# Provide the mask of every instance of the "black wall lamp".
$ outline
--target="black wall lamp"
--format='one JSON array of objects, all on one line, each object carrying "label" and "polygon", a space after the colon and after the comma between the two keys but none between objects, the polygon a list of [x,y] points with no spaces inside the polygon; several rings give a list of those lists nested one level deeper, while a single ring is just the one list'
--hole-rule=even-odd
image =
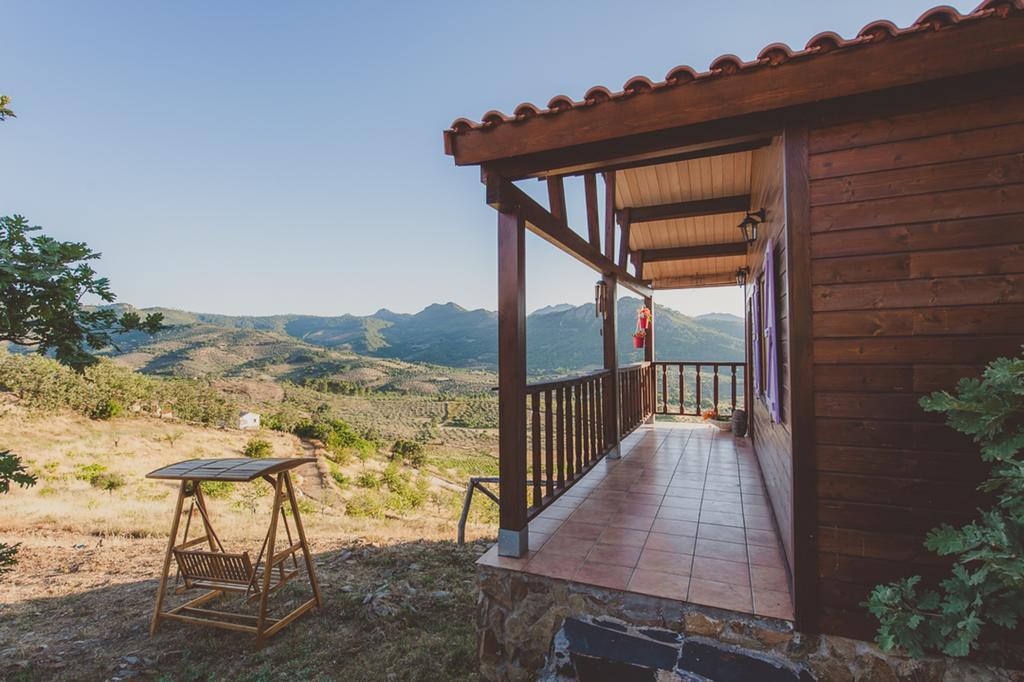
[{"label": "black wall lamp", "polygon": [[750,267],[742,267],[737,270],[736,275],[736,280],[737,286],[743,287],[746,285],[748,276],[750,271]]},{"label": "black wall lamp", "polygon": [[757,240],[758,225],[766,220],[766,209],[763,207],[757,211],[748,211],[745,217],[737,227],[742,231],[745,241],[749,242],[753,242]]}]

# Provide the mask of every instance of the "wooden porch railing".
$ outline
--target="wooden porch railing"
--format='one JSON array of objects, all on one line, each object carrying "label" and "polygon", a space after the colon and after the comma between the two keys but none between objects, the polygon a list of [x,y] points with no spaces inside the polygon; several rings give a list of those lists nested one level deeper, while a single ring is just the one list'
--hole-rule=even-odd
[{"label": "wooden porch railing", "polygon": [[[741,362],[685,362],[655,361],[653,369],[655,389],[655,414],[694,416],[699,416],[703,406],[717,406],[722,414],[726,414],[724,407],[728,405],[728,413],[734,412],[738,404],[742,404],[742,394],[738,397],[738,391],[742,391],[745,379],[746,365]],[[705,380],[711,380],[711,395],[707,394],[704,384]],[[687,407],[687,399],[692,397],[693,403],[692,409]],[[724,391],[721,384],[724,377],[726,384]]]},{"label": "wooden porch railing", "polygon": [[649,362],[642,362],[619,369],[620,409],[621,436],[624,437],[641,425],[650,417],[654,409],[654,364]]},{"label": "wooden porch railing", "polygon": [[608,370],[554,381],[527,385],[527,476],[530,482],[528,492],[529,504],[527,515],[531,519],[586,473],[591,467],[611,449],[612,444],[606,442],[604,418],[604,399],[611,374]]}]

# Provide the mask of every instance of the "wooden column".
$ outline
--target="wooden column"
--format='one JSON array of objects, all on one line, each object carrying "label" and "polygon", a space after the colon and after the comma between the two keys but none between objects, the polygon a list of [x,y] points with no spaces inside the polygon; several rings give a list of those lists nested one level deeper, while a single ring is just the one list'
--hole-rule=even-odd
[{"label": "wooden column", "polygon": [[792,573],[796,627],[805,632],[818,632],[821,625],[817,510],[818,506],[815,438],[813,329],[812,320],[810,229],[810,208],[808,132],[806,127],[799,125],[785,129],[784,142],[788,296],[786,302],[790,323],[788,338],[789,348],[791,396],[793,523],[794,562]]},{"label": "wooden column", "polygon": [[603,321],[602,332],[604,367],[610,374],[607,380],[603,403],[606,442],[609,448],[609,458],[617,458],[621,456],[620,443],[621,435],[619,400],[619,386],[617,344],[617,321],[616,317],[617,295],[617,278],[612,274],[604,274],[603,279],[606,299],[605,304],[606,315]]},{"label": "wooden column", "polygon": [[[652,320],[648,327],[644,348],[644,361],[650,363],[654,362],[655,355],[654,351],[655,333],[655,326],[657,321],[653,316],[653,296],[645,296],[643,305],[652,311]],[[650,393],[649,397],[650,405],[654,406],[656,397],[655,393],[656,389],[656,382],[650,381]],[[651,414],[646,422],[652,424],[656,421],[653,408]]]},{"label": "wooden column", "polygon": [[519,557],[526,553],[528,542],[527,513],[526,422],[525,221],[519,209],[511,212],[501,210],[498,219],[498,286],[499,390],[499,528],[498,551],[501,556]]}]

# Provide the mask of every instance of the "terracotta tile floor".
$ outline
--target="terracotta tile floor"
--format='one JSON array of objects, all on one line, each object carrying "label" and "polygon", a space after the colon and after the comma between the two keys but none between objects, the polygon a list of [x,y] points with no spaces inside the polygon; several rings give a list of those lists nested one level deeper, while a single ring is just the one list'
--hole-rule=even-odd
[{"label": "terracotta tile floor", "polygon": [[735,611],[787,619],[793,618],[783,553],[773,523],[758,465],[748,442],[704,424],[660,423],[641,427],[624,440],[621,460],[605,459],[530,524],[530,552],[523,558],[498,557],[494,547],[480,560],[485,563],[583,583],[702,604]]}]

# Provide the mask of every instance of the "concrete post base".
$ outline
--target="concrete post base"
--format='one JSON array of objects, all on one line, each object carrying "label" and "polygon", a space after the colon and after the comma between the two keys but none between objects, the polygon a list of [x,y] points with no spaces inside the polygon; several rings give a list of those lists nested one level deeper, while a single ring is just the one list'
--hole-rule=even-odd
[{"label": "concrete post base", "polygon": [[514,557],[518,558],[524,556],[528,550],[528,527],[519,530],[499,529],[498,538],[498,556]]}]

